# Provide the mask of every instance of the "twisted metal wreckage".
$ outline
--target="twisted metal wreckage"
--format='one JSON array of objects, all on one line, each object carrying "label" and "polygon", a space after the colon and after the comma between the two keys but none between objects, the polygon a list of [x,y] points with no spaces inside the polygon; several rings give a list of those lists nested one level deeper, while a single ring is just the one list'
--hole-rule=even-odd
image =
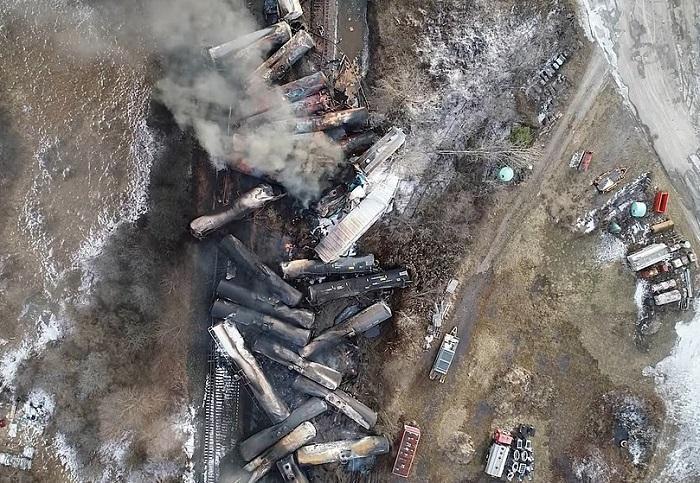
[{"label": "twisted metal wreckage", "polygon": [[[267,18],[280,22],[207,50],[214,64],[228,60],[249,61],[262,53],[263,61],[253,72],[248,82],[255,101],[247,105],[239,121],[245,127],[279,116],[291,129],[300,144],[318,141],[333,143],[343,155],[352,174],[327,191],[310,207],[315,219],[313,235],[318,240],[314,250],[318,257],[286,261],[281,266],[282,278],[236,237],[226,233],[217,245],[234,269],[235,277],[219,280],[210,313],[214,322],[209,329],[219,351],[234,364],[236,380],[241,380],[271,424],[236,445],[243,464],[234,481],[256,482],[276,466],[285,481],[308,482],[300,466],[345,463],[360,458],[368,459],[391,451],[387,437],[368,433],[377,423],[378,413],[341,389],[345,373],[341,364],[332,365],[333,355],[345,342],[375,327],[393,315],[385,299],[392,289],[405,287],[412,282],[406,269],[381,270],[372,254],[355,255],[355,244],[390,208],[399,183],[391,158],[405,142],[405,134],[394,126],[380,139],[367,127],[369,115],[366,107],[344,107],[335,100],[326,74],[319,70],[277,86],[271,84],[288,78],[293,67],[316,45],[303,23],[303,12],[297,0],[289,0],[265,11]],[[204,240],[285,196],[281,174],[245,158],[247,135],[241,131],[232,136],[233,153],[224,160],[229,168],[264,181],[222,210],[196,218],[189,224],[193,236]],[[332,424],[341,424],[343,435],[353,434],[357,437],[338,441],[324,441],[331,432],[327,422],[314,419],[332,408],[348,418]],[[268,367],[277,371],[281,366],[296,374],[293,384],[278,388],[266,372]],[[331,303],[345,307],[330,327],[321,327],[320,306]],[[300,398],[309,397],[291,410],[286,395],[291,390]]]}]

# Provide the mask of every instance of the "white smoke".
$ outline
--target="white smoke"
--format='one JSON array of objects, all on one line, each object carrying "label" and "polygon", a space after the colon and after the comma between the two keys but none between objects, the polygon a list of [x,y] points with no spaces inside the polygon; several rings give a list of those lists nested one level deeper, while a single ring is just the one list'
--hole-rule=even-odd
[{"label": "white smoke", "polygon": [[[217,0],[191,1],[187,0],[168,1],[166,5],[159,1],[149,6],[148,17],[161,54],[164,75],[156,87],[157,97],[170,109],[179,125],[184,128],[192,128],[202,146],[210,155],[218,168],[233,156],[232,136],[243,113],[256,112],[256,104],[274,95],[273,91],[261,86],[252,89],[249,82],[255,68],[263,61],[264,53],[259,52],[246,56],[246,61],[223,63],[215,67],[204,52],[204,47],[219,44],[242,36],[259,29],[242,3]],[[293,123],[282,123],[277,120],[292,117],[290,107],[280,100],[272,113],[258,116],[256,127],[245,129],[246,146],[235,146],[241,160],[261,174],[267,174],[282,185],[295,197],[305,202],[320,194],[324,181],[335,169],[341,157],[339,149],[318,138],[302,143],[296,142]]]}]

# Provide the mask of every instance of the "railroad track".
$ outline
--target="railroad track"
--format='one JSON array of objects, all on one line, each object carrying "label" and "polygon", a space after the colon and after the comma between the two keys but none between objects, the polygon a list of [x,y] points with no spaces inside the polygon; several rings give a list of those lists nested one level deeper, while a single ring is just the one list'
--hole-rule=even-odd
[{"label": "railroad track", "polygon": [[[240,413],[240,398],[241,384],[239,380],[234,377],[225,356],[220,353],[216,344],[212,338],[209,345],[208,368],[208,373],[206,381],[204,402],[205,414],[205,426],[203,455],[204,461],[204,483],[217,483],[219,479],[221,458],[233,448],[237,441]],[[226,276],[228,260],[217,251],[215,253],[211,280],[209,289],[213,299],[218,281]],[[216,209],[221,207],[216,195],[219,189],[215,189],[213,199],[212,208]],[[225,180],[217,172],[216,183],[217,188]],[[209,317],[209,327],[214,326],[215,320]]]},{"label": "railroad track", "polygon": [[338,58],[337,41],[337,30],[338,26],[337,17],[337,0],[311,0],[310,29],[316,43],[316,49],[312,50],[311,59],[319,66],[325,66]]}]

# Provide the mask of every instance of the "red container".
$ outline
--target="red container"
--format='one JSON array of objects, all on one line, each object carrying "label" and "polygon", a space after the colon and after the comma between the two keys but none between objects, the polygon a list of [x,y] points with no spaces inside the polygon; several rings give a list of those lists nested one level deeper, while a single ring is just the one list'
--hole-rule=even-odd
[{"label": "red container", "polygon": [[661,214],[666,213],[668,205],[669,197],[669,193],[660,191],[656,193],[653,205],[654,212]]},{"label": "red container", "polygon": [[494,435],[494,440],[495,442],[503,445],[509,446],[513,443],[513,438],[511,434],[497,429]]},{"label": "red container", "polygon": [[392,471],[393,474],[404,478],[408,478],[415,456],[417,447],[421,434],[419,428],[404,424],[404,430],[396,459]]},{"label": "red container", "polygon": [[579,165],[579,170],[584,172],[588,171],[590,164],[592,159],[593,153],[589,151],[585,151],[583,155],[582,159]]}]

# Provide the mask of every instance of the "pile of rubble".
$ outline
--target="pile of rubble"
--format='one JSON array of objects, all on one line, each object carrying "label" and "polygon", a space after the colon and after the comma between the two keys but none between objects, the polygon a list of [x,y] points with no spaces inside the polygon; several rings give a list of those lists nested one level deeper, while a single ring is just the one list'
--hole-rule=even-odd
[{"label": "pile of rubble", "polygon": [[584,233],[590,233],[599,227],[606,228],[608,233],[617,238],[627,247],[627,260],[629,267],[637,274],[642,290],[639,329],[643,336],[657,331],[659,325],[651,323],[654,309],[660,307],[676,307],[682,310],[691,309],[694,298],[693,277],[691,271],[692,266],[697,267],[697,256],[690,243],[676,231],[674,222],[668,215],[669,193],[653,187],[650,173],[644,173],[615,191],[628,169],[621,167],[602,174],[593,182],[600,193],[614,193],[602,206],[579,218],[574,228]]},{"label": "pile of rubble", "polygon": [[526,478],[532,481],[534,469],[534,451],[532,438],[535,434],[535,429],[528,425],[520,425],[516,431],[512,432],[501,430],[495,431],[490,449],[489,449],[485,471],[487,475],[501,480],[504,476],[507,481],[513,481],[516,477],[518,481],[522,481]]},{"label": "pile of rubble", "polygon": [[[276,272],[233,235],[225,234],[218,245],[229,261],[228,277],[219,281],[211,311],[215,323],[209,330],[220,352],[230,358],[235,377],[242,380],[270,425],[236,445],[242,462],[236,481],[257,481],[277,466],[285,481],[308,481],[299,466],[364,461],[371,465],[371,457],[389,452],[390,444],[385,436],[368,433],[377,424],[377,413],[341,388],[360,357],[357,350],[348,349],[349,341],[363,333],[370,335],[393,314],[386,301],[392,289],[406,287],[411,281],[406,269],[381,270],[372,254],[357,255],[355,245],[362,235],[390,209],[400,179],[393,171],[390,158],[406,142],[403,131],[394,127],[379,139],[367,128],[368,112],[366,107],[349,108],[333,96],[325,74],[311,65],[313,72],[273,88],[271,84],[285,79],[305,54],[314,48],[314,42],[302,22],[298,2],[280,2],[275,10],[284,20],[262,30],[207,50],[215,63],[227,57],[246,56],[248,51],[265,52],[267,57],[254,74],[256,89],[266,93],[239,125],[248,127],[253,117],[276,109],[279,103],[290,107],[279,112],[294,128],[302,144],[321,138],[342,150],[346,165],[335,176],[336,184],[307,208],[290,203],[309,224],[314,256],[284,262]],[[260,166],[245,156],[247,137],[241,133],[234,133],[232,154],[224,161],[229,168],[264,181],[220,211],[195,218],[189,226],[194,237],[202,239],[220,232],[233,223],[290,194],[285,192],[281,173]],[[332,408],[348,419],[333,418],[337,431],[325,420],[314,419]],[[340,433],[343,439],[324,441]],[[329,316],[328,306],[333,306],[335,314]]]},{"label": "pile of rubble", "polygon": [[[335,462],[345,463],[351,460],[389,452],[389,441],[385,436],[367,435],[357,431],[358,438],[307,445],[318,435],[329,431],[319,432],[310,420],[328,410],[330,405],[365,430],[371,430],[377,421],[377,413],[342,390],[344,342],[370,330],[391,317],[391,309],[381,297],[366,307],[359,306],[351,297],[372,293],[379,295],[389,289],[407,286],[410,280],[406,270],[379,271],[371,256],[339,259],[327,264],[319,260],[295,260],[283,264],[281,272],[291,279],[322,276],[338,279],[309,285],[307,290],[306,307],[302,308],[303,294],[265,265],[233,235],[226,235],[219,246],[235,266],[236,278],[219,281],[216,300],[211,307],[212,317],[221,321],[210,329],[222,352],[233,361],[237,375],[244,381],[261,409],[273,425],[248,438],[238,446],[240,455],[246,463],[241,481],[256,481],[270,470],[276,461],[284,477],[292,481],[303,481],[298,465],[316,465]],[[254,354],[261,356],[296,374],[291,387],[296,393],[309,397],[294,410],[290,409],[279,388],[274,386]],[[345,298],[348,306],[339,315],[335,324],[324,330],[319,330],[318,313],[312,309]],[[296,459],[289,456],[296,451]]]},{"label": "pile of rubble", "polygon": [[19,398],[12,401],[7,409],[4,404],[0,404],[0,412],[8,409],[6,415],[0,419],[0,466],[5,466],[25,471],[31,470],[35,452],[35,448],[44,437],[44,433],[49,424],[54,411],[54,403],[53,398],[43,391],[34,390],[25,398]]}]

